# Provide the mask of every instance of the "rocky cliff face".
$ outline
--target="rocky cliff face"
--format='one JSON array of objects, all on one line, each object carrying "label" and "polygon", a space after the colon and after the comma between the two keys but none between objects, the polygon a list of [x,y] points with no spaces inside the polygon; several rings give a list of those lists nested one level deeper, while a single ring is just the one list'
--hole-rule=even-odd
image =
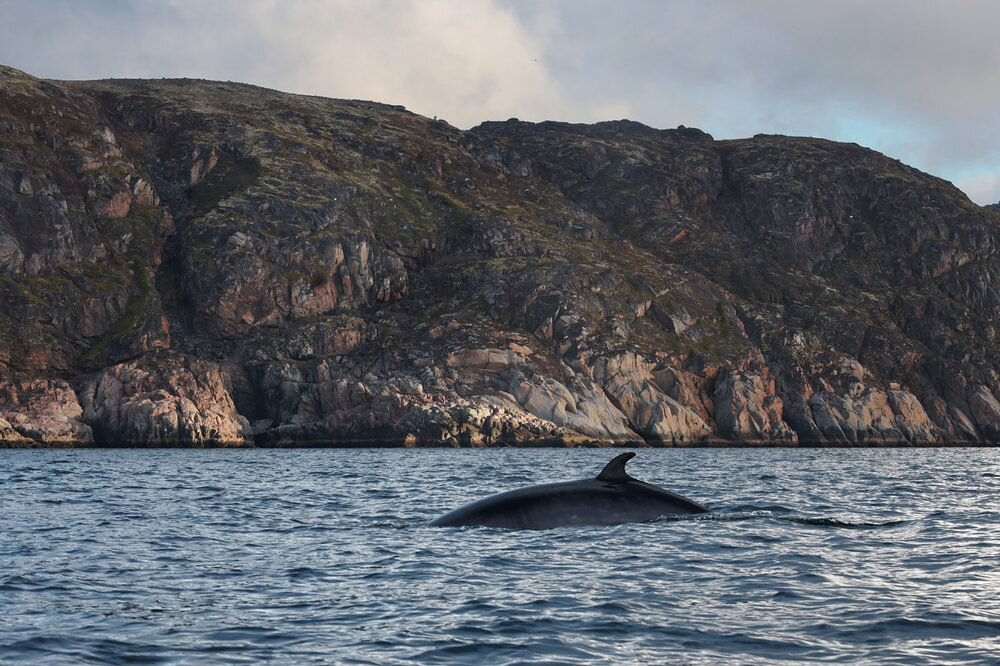
[{"label": "rocky cliff face", "polygon": [[769,442],[808,444],[916,444],[996,441],[1000,436],[1000,257],[1000,213],[973,204],[953,186],[857,145],[775,136],[720,142],[696,129],[657,130],[626,121],[581,125],[505,121],[462,131],[390,106],[288,95],[243,85],[184,80],[60,83],[0,67],[0,444],[290,445],[303,443],[453,445]]}]

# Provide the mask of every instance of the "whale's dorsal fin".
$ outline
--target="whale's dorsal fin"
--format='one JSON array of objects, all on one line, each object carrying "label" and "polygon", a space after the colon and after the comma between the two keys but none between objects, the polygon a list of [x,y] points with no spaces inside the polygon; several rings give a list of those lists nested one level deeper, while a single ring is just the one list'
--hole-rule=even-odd
[{"label": "whale's dorsal fin", "polygon": [[630,460],[637,455],[633,452],[627,452],[617,456],[608,463],[597,477],[597,480],[613,483],[623,483],[633,479],[625,472],[625,465]]}]

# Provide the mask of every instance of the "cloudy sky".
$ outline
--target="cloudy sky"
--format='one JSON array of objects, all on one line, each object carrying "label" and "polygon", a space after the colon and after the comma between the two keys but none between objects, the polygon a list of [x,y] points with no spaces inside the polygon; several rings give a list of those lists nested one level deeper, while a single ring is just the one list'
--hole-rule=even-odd
[{"label": "cloudy sky", "polygon": [[0,0],[0,62],[42,77],[61,79],[182,76],[250,82],[287,91],[397,103],[464,128],[488,119],[592,121],[627,117],[657,127],[696,126],[724,139],[762,132],[819,136],[861,143],[952,181],[978,203],[1000,202],[1000,0],[979,0],[401,0]]}]

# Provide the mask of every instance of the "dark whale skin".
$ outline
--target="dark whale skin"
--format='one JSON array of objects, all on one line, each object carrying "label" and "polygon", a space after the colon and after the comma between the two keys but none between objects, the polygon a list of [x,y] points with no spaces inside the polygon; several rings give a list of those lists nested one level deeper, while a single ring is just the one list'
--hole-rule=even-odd
[{"label": "dark whale skin", "polygon": [[625,453],[612,460],[597,478],[533,486],[497,494],[461,507],[442,516],[431,522],[430,526],[447,527],[476,526],[510,529],[547,529],[566,526],[589,525],[612,525],[647,521],[663,516],[701,514],[710,512],[705,507],[692,500],[628,476],[624,471],[624,465],[635,453]]}]

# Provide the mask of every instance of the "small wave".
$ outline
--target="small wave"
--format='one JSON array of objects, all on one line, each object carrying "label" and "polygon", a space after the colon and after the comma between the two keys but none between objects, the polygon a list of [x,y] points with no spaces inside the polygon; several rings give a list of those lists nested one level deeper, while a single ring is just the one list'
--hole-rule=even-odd
[{"label": "small wave", "polygon": [[781,505],[776,504],[770,505],[742,504],[727,508],[718,513],[724,514],[737,513],[747,513],[766,512],[769,514],[780,514],[791,513],[795,510]]},{"label": "small wave", "polygon": [[1000,622],[986,620],[945,617],[934,619],[899,617],[879,620],[842,629],[836,632],[838,636],[855,640],[862,637],[878,636],[886,638],[918,637],[923,640],[950,638],[966,640],[1000,636]]},{"label": "small wave", "polygon": [[784,521],[808,526],[829,527],[848,529],[875,529],[896,527],[911,524],[911,520],[899,520],[883,522],[859,522],[843,521],[832,518],[822,517],[792,517],[784,516],[778,518]]},{"label": "small wave", "polygon": [[72,639],[61,636],[43,635],[22,640],[0,647],[0,659],[5,657],[28,663],[34,662],[38,663],[56,658],[66,659],[66,663],[77,663],[82,662],[116,664],[122,663],[143,664],[168,663],[170,660],[156,654],[159,650],[155,645],[111,639],[86,640]]},{"label": "small wave", "polygon": [[291,632],[279,631],[269,627],[261,626],[238,626],[224,628],[205,633],[202,638],[212,641],[227,643],[236,642],[258,644],[277,642],[282,642],[299,637]]},{"label": "small wave", "polygon": [[802,595],[790,589],[780,589],[771,593],[771,598],[778,600],[792,600],[801,599]]},{"label": "small wave", "polygon": [[413,656],[414,661],[428,663],[452,663],[457,660],[464,663],[471,663],[496,662],[507,663],[501,659],[506,656],[512,659],[523,654],[523,645],[519,642],[489,641],[491,642],[478,642],[462,643],[430,649]]},{"label": "small wave", "polygon": [[852,521],[845,521],[829,517],[789,516],[780,514],[792,511],[779,505],[768,507],[758,507],[751,505],[742,505],[720,512],[687,516],[667,516],[662,519],[690,519],[706,521],[731,522],[762,519],[774,519],[784,522],[808,526],[841,528],[842,529],[873,529],[892,528],[912,524],[911,520],[898,520],[882,522]]},{"label": "small wave", "polygon": [[299,581],[297,580],[322,579],[326,577],[326,572],[309,567],[296,567],[286,571],[285,575],[291,580]]},{"label": "small wave", "polygon": [[[677,514],[665,515],[657,517],[639,524],[663,522],[673,522],[694,521],[708,519],[718,514],[709,513],[711,514]],[[607,526],[599,525],[583,525],[578,527],[585,527],[591,529],[606,529]],[[632,523],[622,523],[611,526],[614,527],[620,527],[628,525]]]},{"label": "small wave", "polygon": [[53,532],[63,532],[67,530],[66,526],[62,525],[54,525],[50,526],[39,526],[32,529],[32,534],[43,534]]},{"label": "small wave", "polygon": [[392,529],[402,530],[425,525],[424,521],[410,521],[410,522],[399,520],[371,520],[369,521],[364,521],[362,526],[367,528]]},{"label": "small wave", "polygon": [[746,511],[723,512],[704,514],[700,514],[689,517],[695,520],[706,521],[732,522],[774,517],[774,513],[767,510],[750,510]]},{"label": "small wave", "polygon": [[0,591],[22,591],[36,588],[37,584],[28,577],[19,575],[14,575],[0,579]]}]

